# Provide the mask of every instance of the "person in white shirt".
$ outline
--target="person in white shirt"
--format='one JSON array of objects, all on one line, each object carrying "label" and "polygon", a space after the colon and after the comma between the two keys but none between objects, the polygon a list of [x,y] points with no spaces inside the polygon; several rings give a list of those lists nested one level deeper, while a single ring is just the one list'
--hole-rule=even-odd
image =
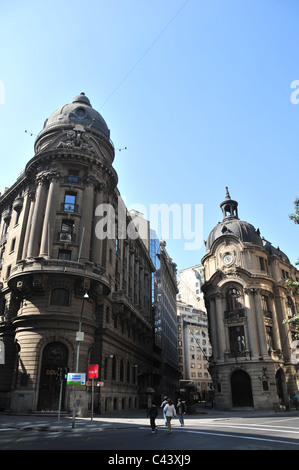
[{"label": "person in white shirt", "polygon": [[167,422],[168,432],[169,433],[173,432],[172,431],[171,422],[172,418],[176,416],[176,411],[171,399],[169,398],[168,397],[167,403],[164,407],[163,409],[163,413],[165,414]]},{"label": "person in white shirt", "polygon": [[164,399],[160,406],[161,407],[163,412],[164,422],[165,426],[167,426],[167,423],[166,416],[164,412],[164,408],[167,403],[167,398],[169,397],[165,396],[164,395]]}]

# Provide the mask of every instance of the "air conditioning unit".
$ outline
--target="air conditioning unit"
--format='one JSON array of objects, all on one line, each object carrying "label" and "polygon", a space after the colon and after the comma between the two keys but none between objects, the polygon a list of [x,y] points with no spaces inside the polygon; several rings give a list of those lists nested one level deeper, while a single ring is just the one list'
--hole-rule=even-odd
[{"label": "air conditioning unit", "polygon": [[60,241],[71,242],[72,240],[71,234],[62,232],[60,234]]}]

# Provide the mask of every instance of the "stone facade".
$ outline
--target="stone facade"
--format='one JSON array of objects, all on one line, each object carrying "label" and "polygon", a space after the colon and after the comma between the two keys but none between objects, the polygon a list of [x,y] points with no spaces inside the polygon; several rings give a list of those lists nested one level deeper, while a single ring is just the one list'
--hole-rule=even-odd
[{"label": "stone facade", "polygon": [[[93,109],[87,97],[82,93],[70,103],[58,109],[46,121],[35,142],[35,154],[13,186],[5,191],[0,198],[1,225],[0,234],[1,281],[0,288],[0,342],[4,355],[4,363],[0,363],[0,406],[19,412],[39,410],[57,410],[59,389],[56,373],[58,367],[74,372],[78,345],[76,337],[81,317],[84,340],[80,342],[79,372],[87,373],[88,364],[99,364],[101,387],[96,387],[95,410],[101,412],[147,405],[148,389],[152,384],[152,368],[153,326],[151,292],[151,275],[154,269],[148,250],[140,238],[129,237],[127,229],[135,222],[124,206],[117,188],[117,175],[113,167],[114,151],[108,127],[100,114]],[[77,408],[83,415],[90,406],[90,389],[85,386],[78,388]],[[73,387],[63,385],[62,410],[71,410]],[[85,292],[89,298],[84,300]]]},{"label": "stone facade", "polygon": [[206,243],[207,252],[202,261],[205,271],[205,283],[202,287],[208,312],[210,339],[213,353],[210,363],[210,372],[213,380],[216,406],[225,409],[242,406],[247,406],[262,409],[272,408],[274,404],[289,407],[290,396],[298,392],[298,361],[295,357],[297,342],[295,338],[299,328],[296,323],[289,324],[284,321],[299,313],[299,296],[285,284],[286,279],[298,280],[299,273],[283,252],[261,237],[259,231],[247,222],[238,219],[237,202],[232,200],[227,190],[226,198],[221,207],[223,214],[223,221],[212,230]]}]

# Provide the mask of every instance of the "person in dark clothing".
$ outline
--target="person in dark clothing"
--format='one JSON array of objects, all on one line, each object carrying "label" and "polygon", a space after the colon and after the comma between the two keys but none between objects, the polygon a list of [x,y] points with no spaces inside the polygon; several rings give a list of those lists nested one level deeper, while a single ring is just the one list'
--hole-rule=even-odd
[{"label": "person in dark clothing", "polygon": [[157,431],[157,427],[155,421],[156,418],[158,414],[158,410],[154,401],[153,401],[151,406],[148,408],[147,413],[147,417],[151,418],[150,419],[150,425],[152,429],[152,433],[154,433]]},{"label": "person in dark clothing", "polygon": [[177,405],[177,412],[181,426],[184,426],[184,417],[186,410],[185,404],[179,397]]}]

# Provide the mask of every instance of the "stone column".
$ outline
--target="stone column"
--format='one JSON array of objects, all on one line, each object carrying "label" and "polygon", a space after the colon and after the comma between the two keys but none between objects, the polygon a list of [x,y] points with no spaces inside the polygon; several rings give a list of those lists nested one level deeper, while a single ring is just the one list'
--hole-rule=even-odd
[{"label": "stone column", "polygon": [[210,304],[209,320],[210,326],[210,334],[211,332],[210,339],[212,347],[212,353],[214,360],[217,360],[219,355],[218,348],[217,328],[216,319],[216,304],[215,297],[212,296],[209,298]]},{"label": "stone column", "polygon": [[[22,259],[25,259],[27,255],[28,244],[29,236],[30,238],[31,228],[32,218],[33,214],[35,201],[34,200],[34,193],[30,191],[27,196],[27,199],[26,206],[29,205],[28,211],[28,215],[24,240],[23,247],[22,255]],[[27,212],[24,213],[27,214]]]},{"label": "stone column", "polygon": [[275,305],[277,321],[280,331],[280,336],[283,340],[282,345],[282,352],[285,360],[290,362],[291,358],[291,353],[290,346],[292,339],[290,328],[288,323],[284,324],[283,321],[288,318],[285,310],[286,299],[284,294],[280,288],[279,289],[275,296]]},{"label": "stone column", "polygon": [[[96,225],[97,221],[95,218],[95,223],[93,225],[91,237],[92,237],[92,255],[91,259],[93,262],[102,266],[102,256],[103,244],[103,240],[98,238],[96,235]],[[95,198],[95,206],[94,211],[96,211],[96,208],[102,204],[103,204],[103,192],[101,186],[97,192],[96,191]],[[95,214],[93,214],[94,216],[95,217]]]},{"label": "stone column", "polygon": [[262,356],[268,356],[265,328],[261,300],[261,290],[259,289],[254,289],[254,302],[255,308],[256,320],[258,331],[258,335],[260,348],[260,352]]},{"label": "stone column", "polygon": [[258,358],[259,354],[259,343],[257,329],[256,319],[254,305],[253,295],[251,289],[244,289],[244,297],[246,312],[247,322],[247,326],[249,342],[249,346],[251,354],[253,358]]},{"label": "stone column", "polygon": [[271,294],[268,298],[271,304],[271,308],[273,324],[273,335],[274,349],[277,349],[282,350],[280,334],[279,333],[279,327],[277,319],[277,315],[275,303],[273,294]]},{"label": "stone column", "polygon": [[46,184],[46,180],[43,175],[37,179],[37,184],[35,200],[34,209],[33,211],[31,228],[28,243],[27,257],[31,258],[37,256],[39,251],[39,245],[41,233],[43,220],[45,202],[47,189]]},{"label": "stone column", "polygon": [[51,249],[50,244],[51,238],[50,234],[55,224],[56,214],[56,207],[57,187],[59,180],[60,174],[56,172],[52,172],[47,176],[50,180],[46,207],[43,225],[41,240],[40,251],[39,256],[46,256],[50,257],[50,251]]},{"label": "stone column", "polygon": [[85,179],[85,186],[83,194],[81,213],[80,229],[79,238],[79,246],[78,261],[90,261],[91,236],[92,226],[92,222],[94,211],[94,186],[96,182],[95,178],[91,175],[88,175]]},{"label": "stone column", "polygon": [[219,353],[219,358],[220,360],[224,360],[224,353],[226,349],[226,339],[224,323],[224,317],[223,298],[223,294],[219,293],[217,293],[216,298],[216,303],[217,333],[218,337]]}]

